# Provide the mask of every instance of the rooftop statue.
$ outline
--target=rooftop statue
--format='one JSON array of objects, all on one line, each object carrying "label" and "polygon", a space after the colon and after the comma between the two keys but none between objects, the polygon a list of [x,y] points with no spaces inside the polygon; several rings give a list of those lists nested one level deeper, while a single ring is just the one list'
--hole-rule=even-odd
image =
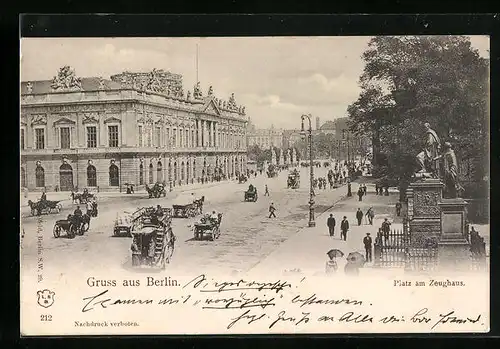
[{"label": "rooftop statue", "polygon": [[158,71],[155,69],[153,69],[150,74],[149,76],[149,80],[147,85],[147,89],[151,91],[159,93],[163,93],[165,92],[165,88],[161,81],[159,77]]},{"label": "rooftop statue", "polygon": [[202,98],[202,94],[200,86],[200,82],[196,82],[198,83],[194,86],[194,90],[193,97],[196,99],[200,99]]},{"label": "rooftop statue", "polygon": [[179,91],[179,96],[180,98],[184,98],[184,92],[183,88],[180,88]]},{"label": "rooftop statue", "polygon": [[213,96],[213,88],[214,87],[210,86],[208,92],[208,96]]},{"label": "rooftop statue", "polygon": [[99,77],[99,82],[98,89],[100,90],[104,90],[105,88],[105,83],[103,78],[101,77]]},{"label": "rooftop statue", "polygon": [[27,92],[28,94],[32,94],[33,92],[33,84],[30,82],[28,82],[26,86]]},{"label": "rooftop statue", "polygon": [[431,129],[430,125],[429,123],[425,123],[426,132],[424,142],[424,147],[422,151],[417,155],[417,161],[420,167],[419,174],[431,173],[436,178],[438,174],[438,169],[436,166],[436,161],[434,160],[439,154],[441,146],[440,140],[435,131]]},{"label": "rooftop statue", "polygon": [[245,114],[245,106],[243,106],[242,109],[242,114]]},{"label": "rooftop statue", "polygon": [[65,66],[60,68],[57,76],[54,77],[52,83],[52,88],[55,90],[77,90],[82,89],[81,79],[76,77],[74,70],[69,67],[71,66]]},{"label": "rooftop statue", "polygon": [[191,99],[191,91],[188,90],[187,93],[186,99],[189,100]]},{"label": "rooftop statue", "polygon": [[228,106],[229,108],[234,109],[236,107],[236,103],[234,95],[234,93],[232,93],[229,99]]}]

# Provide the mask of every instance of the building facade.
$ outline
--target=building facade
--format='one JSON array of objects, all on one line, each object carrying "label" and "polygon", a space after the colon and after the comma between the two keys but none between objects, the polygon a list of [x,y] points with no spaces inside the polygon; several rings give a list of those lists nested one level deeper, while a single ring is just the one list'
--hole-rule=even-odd
[{"label": "building facade", "polygon": [[201,181],[210,180],[219,175],[228,178],[246,170],[246,125],[245,108],[236,104],[233,93],[227,102],[214,98],[212,86],[205,97],[201,91],[199,83],[185,95],[182,86],[182,76],[158,70],[147,73],[134,73],[126,72],[107,78],[78,78],[70,67],[62,67],[52,81],[21,82],[21,116],[20,120],[21,158],[21,186],[33,190],[54,190],[67,191],[83,187],[111,191],[123,190],[125,184],[133,184],[139,187],[157,182],[165,182],[175,186]]},{"label": "building facade", "polygon": [[248,147],[256,145],[263,149],[269,149],[272,147],[283,148],[283,129],[276,129],[272,125],[270,129],[257,129],[254,127],[249,128],[247,135],[247,143]]}]

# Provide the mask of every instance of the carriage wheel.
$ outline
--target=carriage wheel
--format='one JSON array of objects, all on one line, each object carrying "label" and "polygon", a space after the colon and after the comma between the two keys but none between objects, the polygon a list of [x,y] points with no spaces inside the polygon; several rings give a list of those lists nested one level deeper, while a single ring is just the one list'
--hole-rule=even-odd
[{"label": "carriage wheel", "polygon": [[76,227],[75,225],[71,223],[67,232],[67,236],[71,239],[73,239],[75,237],[76,233]]},{"label": "carriage wheel", "polygon": [[60,226],[56,224],[54,227],[53,232],[53,234],[55,238],[59,238],[60,236],[61,228]]}]

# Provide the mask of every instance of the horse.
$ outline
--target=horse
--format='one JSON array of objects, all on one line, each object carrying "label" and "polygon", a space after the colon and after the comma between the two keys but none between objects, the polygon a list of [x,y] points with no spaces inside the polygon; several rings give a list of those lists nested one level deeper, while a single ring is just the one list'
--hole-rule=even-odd
[{"label": "horse", "polygon": [[35,211],[39,216],[41,213],[40,201],[35,203],[30,200],[28,200],[28,204],[31,210],[32,215],[35,215]]}]

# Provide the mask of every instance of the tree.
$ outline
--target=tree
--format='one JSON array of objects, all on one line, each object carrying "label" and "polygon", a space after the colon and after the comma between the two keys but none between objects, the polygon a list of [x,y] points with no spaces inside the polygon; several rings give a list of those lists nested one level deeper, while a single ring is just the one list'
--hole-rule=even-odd
[{"label": "tree", "polygon": [[[461,36],[431,36],[389,37],[374,37],[363,55],[365,67],[359,81],[362,90],[359,97],[348,109],[352,131],[359,133],[366,133],[372,136],[373,143],[374,163],[379,164],[380,154],[386,154],[388,158],[387,164],[390,174],[401,179],[407,179],[413,172],[415,162],[411,160],[422,148],[423,124],[428,121],[441,138],[442,142],[447,141],[452,143],[459,159],[477,159],[479,163],[485,163],[488,155],[488,85],[489,61],[479,56],[477,50],[473,49],[468,38]],[[480,166],[484,169],[474,177],[482,178],[486,167]]]}]

